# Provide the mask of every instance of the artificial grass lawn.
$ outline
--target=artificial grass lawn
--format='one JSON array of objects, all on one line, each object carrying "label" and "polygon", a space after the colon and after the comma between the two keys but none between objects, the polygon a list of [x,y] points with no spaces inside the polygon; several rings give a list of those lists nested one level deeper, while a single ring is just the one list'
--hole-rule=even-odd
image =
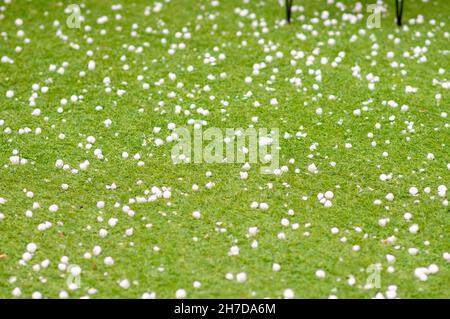
[{"label": "artificial grass lawn", "polygon": [[[449,112],[449,92],[440,84],[449,80],[449,1],[432,0],[427,3],[406,0],[403,19],[409,30],[396,27],[394,1],[389,1],[379,29],[367,29],[365,6],[371,2],[362,1],[364,18],[353,24],[341,20],[344,12],[352,13],[354,1],[340,1],[348,5],[343,12],[325,1],[295,1],[305,12],[294,11],[292,25],[281,25],[285,10],[275,1],[222,1],[215,7],[210,1],[162,0],[162,10],[144,16],[145,7],[155,5],[145,1],[122,1],[122,10],[110,10],[117,1],[84,1],[80,11],[85,18],[80,29],[69,29],[65,23],[67,2],[32,0],[2,4],[0,27],[0,56],[9,56],[15,63],[0,63],[0,140],[0,197],[7,200],[0,208],[4,217],[0,222],[0,298],[11,298],[13,289],[18,286],[26,299],[39,291],[44,298],[57,298],[64,289],[72,299],[87,296],[94,298],[140,298],[144,292],[155,292],[157,298],[174,298],[176,290],[185,288],[188,298],[280,298],[289,287],[297,298],[371,298],[396,284],[399,298],[448,298],[450,278],[445,253],[449,251],[448,195],[438,196],[437,186],[449,186],[449,125],[442,112]],[[189,119],[207,120],[207,127],[232,128],[280,128],[280,164],[290,168],[280,176],[259,174],[258,164],[252,164],[247,180],[240,179],[243,164],[173,164],[170,155],[173,142],[156,147],[153,140],[169,136],[168,123],[186,126]],[[63,255],[82,269],[80,289],[70,290],[67,285],[68,271],[57,269]],[[171,188],[171,199],[160,198],[154,202],[129,204],[129,199],[143,194],[154,186]],[[380,288],[365,289],[368,265],[381,263]],[[89,159],[89,169],[74,174],[54,166],[59,158],[74,168]],[[415,276],[416,268],[436,264],[440,270],[423,282]],[[338,21],[334,27],[310,23],[326,9]],[[174,113],[176,104],[189,111],[191,103],[209,110],[209,115]],[[403,57],[405,51],[413,55],[414,47],[427,47],[426,62],[419,63],[417,57]],[[34,83],[50,88],[47,93],[37,92],[36,106],[28,106]],[[333,191],[332,207],[325,208],[317,198],[317,193]],[[38,247],[31,260],[22,265],[20,259],[31,241]],[[263,62],[268,54],[275,58],[257,75],[252,75],[253,64]],[[217,58],[221,52],[227,56],[213,65],[203,63],[206,52]],[[24,165],[11,165],[13,149],[29,162]],[[59,66],[68,61],[64,75],[48,71],[51,64]],[[306,55],[293,66],[290,50],[303,51]],[[248,275],[245,282],[224,279],[227,273]],[[268,211],[249,208],[252,201],[268,203]],[[83,255],[101,245],[102,253],[87,260]],[[370,73],[380,77],[371,91],[366,77]],[[184,27],[192,34],[191,40],[175,37]],[[319,34],[302,29],[301,15]],[[185,43],[187,47],[168,54],[171,44]],[[330,65],[342,50],[346,55],[334,69]],[[141,54],[129,51],[124,44],[144,47]],[[367,100],[373,100],[359,116],[352,115]],[[90,151],[85,148],[88,135],[97,138]],[[105,93],[104,77],[110,77],[112,93]],[[312,65],[306,66],[307,57],[320,47]],[[294,76],[303,79],[301,88],[287,81]],[[322,82],[317,82],[309,70],[321,70]],[[419,15],[424,15],[424,24],[407,24]],[[361,79],[352,76],[351,67],[361,67]],[[232,245],[241,248],[238,256],[227,255]],[[132,218],[121,210],[127,204],[136,214]],[[132,155],[139,153],[145,165],[140,168]],[[61,114],[57,112],[63,98],[70,100]],[[46,259],[50,261],[48,268],[32,269]],[[245,18],[234,12],[238,8],[250,10]],[[100,148],[105,159],[99,160],[94,154],[94,148]],[[310,173],[306,167],[315,162],[319,173]],[[38,225],[47,221],[53,226],[39,232]],[[248,236],[248,227],[259,227],[256,236]],[[419,88],[416,93],[404,93],[407,85]],[[408,193],[411,186],[419,188],[418,197]],[[112,256],[114,265],[105,266],[104,257]],[[321,280],[314,275],[321,268],[327,275]],[[131,284],[127,290],[118,284],[126,278]],[[83,96],[83,101],[70,102],[71,95]],[[388,181],[379,181],[382,173],[394,176]],[[420,227],[415,235],[408,230],[413,223]],[[382,103],[391,100],[399,104],[395,109]],[[401,40],[397,45],[387,37],[390,33]],[[119,220],[114,228],[106,223],[113,217]],[[380,218],[390,218],[385,228],[379,225]],[[88,61],[95,60],[96,70],[88,70]],[[279,273],[272,270],[273,262],[282,265]],[[95,22],[102,16],[110,18],[103,25]],[[109,230],[105,238],[98,236],[101,228]],[[193,219],[192,211],[201,211],[200,219]],[[284,217],[290,220],[288,228],[280,224]],[[387,253],[396,257],[392,264],[386,260]],[[32,132],[19,135],[19,130],[29,127]],[[51,204],[59,205],[56,213],[48,210]],[[298,32],[306,35],[304,42],[295,37]],[[389,192],[395,195],[393,202],[384,198]],[[201,281],[201,288],[193,289],[193,281]],[[405,65],[397,68],[391,66],[392,60]],[[42,110],[39,116],[30,115],[35,108]],[[413,216],[409,222],[403,218],[407,211]],[[320,64],[320,57],[328,57],[327,65]],[[14,90],[14,97],[6,98],[7,90]],[[418,248],[418,253],[412,256],[407,249]],[[243,80],[249,75],[254,79],[249,85]],[[23,26],[14,25],[17,18],[23,19]],[[169,72],[177,75],[175,82],[168,78]],[[273,97],[279,101],[277,107],[269,103]],[[153,127],[162,127],[160,134],[153,133]],[[105,201],[105,208],[97,208],[98,201]],[[340,232],[334,236],[330,228],[337,227]],[[353,34],[359,36],[355,42],[348,42]],[[410,106],[407,112],[400,111],[403,104]],[[336,40],[335,46],[327,43],[329,37]],[[120,97],[116,93],[120,88],[127,92]],[[210,189],[204,187],[209,181],[216,184]],[[394,243],[385,242],[391,236],[397,237]],[[434,153],[434,160],[427,160],[427,153]],[[26,210],[33,210],[33,217],[26,217]],[[308,133],[306,137],[295,137],[298,132]],[[128,152],[130,157],[123,160],[121,152]],[[170,91],[176,92],[176,98],[167,97]],[[259,243],[257,248],[250,247],[254,239]],[[386,56],[390,50],[396,54],[391,59]],[[141,86],[145,82],[151,85],[147,91]],[[200,185],[198,191],[192,191],[192,184]],[[18,45],[24,49],[19,53],[13,52]],[[166,81],[160,86],[154,84],[162,78]],[[25,32],[23,38],[17,35],[18,29]],[[295,230],[290,227],[296,222],[301,226]],[[67,39],[56,36],[59,29]],[[275,44],[273,52],[263,50]],[[278,50],[284,54],[282,58],[275,57]],[[116,183],[115,191],[105,187]],[[35,193],[30,199],[24,190]],[[132,227],[133,236],[124,235]],[[346,281],[354,276],[354,286]],[[412,133],[407,122],[414,122]],[[209,84],[211,91],[200,90]],[[103,122],[112,119],[110,128]],[[211,73],[217,80],[206,79]],[[79,44],[79,51],[69,44]],[[287,238],[277,238],[282,231]],[[315,113],[320,106],[324,114]],[[285,131],[293,137],[283,138]],[[31,208],[38,201],[40,208]]]}]

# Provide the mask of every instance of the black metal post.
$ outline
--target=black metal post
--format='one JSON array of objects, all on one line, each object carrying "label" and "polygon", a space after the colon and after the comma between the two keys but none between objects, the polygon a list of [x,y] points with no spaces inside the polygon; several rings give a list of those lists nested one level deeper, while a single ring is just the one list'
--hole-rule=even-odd
[{"label": "black metal post", "polygon": [[285,0],[286,14],[286,19],[289,24],[291,23],[291,12],[293,1],[294,0]]},{"label": "black metal post", "polygon": [[[400,26],[402,25],[402,18],[403,8],[404,0],[395,0],[396,4],[396,9],[397,25]],[[400,1],[400,5],[399,3]]]}]

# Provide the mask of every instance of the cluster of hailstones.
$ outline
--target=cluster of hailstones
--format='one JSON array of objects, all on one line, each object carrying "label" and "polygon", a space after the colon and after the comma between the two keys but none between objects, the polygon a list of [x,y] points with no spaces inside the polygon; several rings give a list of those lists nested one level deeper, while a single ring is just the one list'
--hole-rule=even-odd
[{"label": "cluster of hailstones", "polygon": [[326,191],[324,195],[323,193],[318,193],[317,197],[320,203],[326,207],[331,207],[332,205],[331,199],[334,197],[334,193],[331,191]]}]

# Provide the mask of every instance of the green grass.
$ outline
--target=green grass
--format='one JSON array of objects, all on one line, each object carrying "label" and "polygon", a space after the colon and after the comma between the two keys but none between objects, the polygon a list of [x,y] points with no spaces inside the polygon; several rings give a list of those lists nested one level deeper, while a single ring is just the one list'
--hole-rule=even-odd
[{"label": "green grass", "polygon": [[[123,9],[113,12],[110,7],[120,1],[84,1],[81,10],[85,18],[80,29],[68,29],[64,9],[71,1],[13,1],[0,12],[0,56],[12,57],[14,64],[0,63],[0,155],[0,196],[8,201],[0,206],[4,218],[0,222],[0,298],[11,298],[13,289],[19,286],[25,299],[38,290],[44,298],[57,298],[63,289],[72,298],[140,298],[144,292],[155,292],[158,298],[174,298],[176,290],[184,287],[188,298],[281,298],[285,289],[292,288],[297,298],[371,298],[396,284],[398,298],[449,298],[449,265],[443,254],[450,251],[448,195],[438,197],[437,186],[449,186],[449,122],[440,113],[449,111],[449,91],[432,81],[449,82],[449,24],[450,2],[444,0],[406,1],[403,18],[409,30],[396,27],[394,1],[389,1],[379,29],[366,28],[366,5],[376,1],[362,1],[364,17],[354,24],[342,21],[343,12],[324,1],[294,1],[294,5],[303,5],[304,13],[294,12],[292,25],[280,25],[285,10],[274,1],[223,1],[215,8],[210,1],[174,0],[163,2],[162,11],[144,15],[145,7],[154,5],[147,1],[122,1]],[[290,171],[280,176],[259,174],[258,164],[253,164],[247,180],[240,179],[241,164],[196,164],[174,165],[170,158],[172,142],[155,148],[153,138],[169,136],[168,122],[184,127],[189,119],[205,119],[211,128],[279,127],[281,137],[287,131],[294,137],[280,140],[280,165],[287,165]],[[57,269],[62,256],[69,256],[69,264],[81,266],[81,288],[71,291],[67,286],[68,272]],[[154,187],[171,187],[172,197],[148,203],[129,204],[129,200]],[[365,289],[368,265],[381,263],[381,288]],[[58,158],[75,168],[86,159],[90,161],[89,169],[76,174],[54,167]],[[191,104],[210,110],[210,116],[175,114],[175,104],[187,110]],[[415,268],[437,264],[440,271],[422,282],[414,275]],[[332,27],[309,22],[326,9],[338,24]],[[38,93],[35,107],[28,106],[33,83],[49,87],[48,93]],[[326,209],[317,199],[318,192],[334,191],[333,206]],[[31,241],[39,246],[30,261],[21,266],[20,259]],[[405,51],[413,55],[414,47],[427,47],[425,64],[416,58],[402,56]],[[252,66],[263,61],[269,53],[275,60],[253,77]],[[214,66],[202,63],[206,53],[227,55]],[[228,272],[248,274],[245,283],[224,279]],[[24,165],[10,165],[13,149],[29,162]],[[322,70],[320,90],[311,89],[316,80],[307,70]],[[372,73],[380,78],[374,91],[368,89],[366,75]],[[305,57],[292,66],[290,50],[304,51]],[[59,66],[68,61],[64,75],[49,71],[50,63]],[[252,201],[269,203],[266,212],[249,208]],[[306,66],[306,57],[316,48],[321,47],[313,65]],[[102,247],[101,254],[86,260],[83,256],[97,245]],[[233,11],[237,8],[248,9],[257,18],[241,17]],[[351,113],[369,99],[373,100],[358,118]],[[282,217],[301,225],[297,230],[280,225]],[[168,55],[170,44],[186,43],[186,48]],[[336,68],[329,66],[341,50],[346,56]],[[302,29],[301,13],[318,34]],[[192,34],[191,40],[175,38],[184,27]],[[95,136],[96,141],[90,151],[84,148],[87,136]],[[141,54],[127,51],[124,44],[144,47]],[[286,80],[297,75],[303,80],[300,89]],[[51,265],[36,272],[32,266],[48,259]],[[360,65],[362,79],[353,77],[351,67]],[[132,156],[139,152],[146,166],[139,167]],[[104,77],[110,77],[112,93],[105,93]],[[117,282],[127,278],[131,283],[130,289],[122,289]],[[306,168],[315,162],[320,173],[311,175]],[[38,232],[38,224],[50,221],[53,227]],[[424,24],[407,24],[419,15],[424,15]],[[70,100],[61,114],[57,111],[62,98]],[[234,244],[241,248],[238,256],[227,255]],[[121,209],[128,204],[136,214],[131,218]],[[92,150],[99,147],[106,159],[98,160]],[[83,102],[70,103],[71,95],[83,95]],[[379,181],[381,173],[393,174],[391,181]],[[112,217],[119,218],[116,227],[110,227],[106,221]],[[347,14],[352,12],[354,1],[345,0]],[[391,108],[382,101],[396,100],[400,107]],[[254,237],[246,236],[253,225],[260,230]],[[106,266],[103,261],[107,255],[114,258],[114,265]],[[409,195],[410,186],[419,188],[419,197]],[[323,280],[314,275],[318,268],[327,272]],[[404,93],[407,85],[419,88],[417,93]],[[96,60],[96,69],[90,72],[87,67],[89,60]],[[417,235],[409,232],[412,223],[421,227]],[[379,218],[391,219],[385,228],[378,225]],[[110,19],[102,26],[95,22],[103,15]],[[397,261],[388,265],[385,255],[394,255]],[[420,250],[414,257],[407,252],[412,246]],[[109,231],[104,239],[98,235],[101,227]],[[276,45],[275,50],[265,54],[264,46]],[[393,234],[397,239],[393,245],[384,241]],[[47,210],[52,203],[59,206],[57,213]],[[272,270],[273,262],[282,265],[279,273]],[[23,18],[24,26],[16,27],[15,18]],[[407,211],[414,215],[409,222],[402,217]],[[350,275],[357,280],[352,287],[346,282]],[[305,33],[306,41],[297,40],[296,33]],[[400,68],[391,68],[391,61],[405,64]],[[390,192],[396,196],[391,203],[384,198]],[[168,80],[169,72],[177,74],[176,82]],[[297,131],[308,133],[305,138],[295,138]],[[414,122],[414,132],[407,132],[408,122]],[[223,114],[221,99],[230,102]],[[14,98],[5,98],[7,90],[14,90]],[[279,106],[270,106],[270,98],[277,98]],[[339,235],[331,235],[331,227],[339,227]],[[19,129],[31,128],[30,134],[19,134]],[[195,210],[201,211],[201,219],[191,217]],[[66,41],[56,36],[58,29],[67,37]],[[123,97],[116,96],[117,89],[127,90]],[[30,115],[36,107],[42,111],[40,116]],[[24,189],[34,192],[34,198],[27,198]],[[326,44],[330,36],[336,40],[335,46]],[[320,57],[328,57],[328,65],[320,64]],[[105,208],[97,209],[96,202],[105,201]],[[200,289],[193,288],[194,280],[203,283]],[[254,78],[250,85],[243,81],[248,75]],[[113,120],[109,129],[102,123],[107,119]],[[155,126],[163,128],[159,134],[151,133]],[[71,42],[81,45],[79,51],[70,47]],[[216,184],[211,190],[204,187],[209,181]],[[410,106],[407,112],[399,111],[402,104]],[[33,210],[33,218],[25,217],[26,210]],[[370,56],[376,42],[378,56]],[[391,60],[385,56],[390,50],[396,54]],[[150,83],[150,90],[142,89],[142,82]],[[120,156],[125,151],[131,155],[127,161]],[[124,232],[131,227],[135,233],[129,237]],[[252,240],[258,240],[258,249],[251,248]],[[435,160],[427,160],[427,153],[434,153]],[[105,187],[113,183],[118,187],[113,191]],[[199,90],[208,83],[211,92]],[[171,91],[178,93],[174,99],[166,95]],[[283,58],[274,58],[277,51],[283,52]],[[360,245],[360,252],[351,251],[354,245]],[[192,191],[192,184],[199,184],[200,190]],[[138,36],[131,37],[133,23]],[[244,99],[245,92],[252,91],[253,96]],[[152,35],[145,32],[146,27],[153,27]],[[18,29],[26,32],[22,38],[17,35]],[[164,77],[163,86],[153,84]],[[190,64],[196,69],[190,73],[186,70]],[[43,129],[40,135],[33,134],[36,128]],[[323,115],[315,114],[318,107],[323,109]],[[431,194],[423,193],[426,186],[431,188]],[[348,41],[354,35],[359,36],[354,43]],[[389,36],[402,40],[397,45]],[[69,184],[68,191],[61,188],[63,183]],[[373,205],[376,199],[382,200],[382,205]],[[283,231],[287,239],[276,238]],[[89,294],[89,288],[96,288],[96,294]],[[263,34],[262,21],[269,30]],[[217,78],[209,82],[209,73]],[[308,149],[317,142],[317,150]],[[23,52],[13,52],[20,45]],[[41,208],[31,208],[36,201]]]}]

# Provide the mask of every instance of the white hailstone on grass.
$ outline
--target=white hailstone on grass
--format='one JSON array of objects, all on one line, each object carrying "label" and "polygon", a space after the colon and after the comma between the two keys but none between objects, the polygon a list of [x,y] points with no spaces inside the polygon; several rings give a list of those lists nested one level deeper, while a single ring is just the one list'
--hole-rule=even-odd
[{"label": "white hailstone on grass", "polygon": [[408,212],[406,212],[403,217],[404,217],[405,220],[410,220],[412,218],[412,214]]},{"label": "white hailstone on grass", "polygon": [[97,256],[101,253],[102,250],[100,246],[94,246],[93,250],[92,250],[94,255]]},{"label": "white hailstone on grass", "polygon": [[156,293],[153,292],[151,293],[146,292],[142,294],[141,298],[144,299],[155,299],[156,297]]},{"label": "white hailstone on grass", "polygon": [[242,273],[238,273],[236,276],[236,280],[240,283],[242,283],[246,281],[247,280],[247,276],[245,272],[240,272]]},{"label": "white hailstone on grass", "polygon": [[434,154],[430,153],[427,154],[427,159],[430,160],[434,160],[435,158]]},{"label": "white hailstone on grass", "polygon": [[354,276],[350,275],[347,281],[348,285],[353,286],[356,282],[356,280]]},{"label": "white hailstone on grass", "polygon": [[181,299],[185,298],[187,294],[185,290],[183,289],[178,289],[175,294],[176,299]]},{"label": "white hailstone on grass", "polygon": [[129,280],[125,279],[124,279],[119,282],[119,286],[124,289],[129,289],[130,285],[130,284]]},{"label": "white hailstone on grass", "polygon": [[108,225],[111,227],[113,227],[117,225],[118,221],[118,219],[116,218],[110,218],[108,221]]},{"label": "white hailstone on grass", "polygon": [[308,166],[308,171],[312,173],[318,173],[318,170],[315,164],[313,163]]},{"label": "white hailstone on grass", "polygon": [[6,97],[8,98],[12,98],[14,95],[14,91],[10,90],[9,89],[6,93]]},{"label": "white hailstone on grass", "polygon": [[230,249],[229,253],[227,253],[231,256],[234,256],[239,255],[239,251],[240,251],[238,246],[232,246]]},{"label": "white hailstone on grass", "polygon": [[100,229],[99,234],[99,236],[103,238],[107,236],[108,232],[106,229]]},{"label": "white hailstone on grass", "polygon": [[319,271],[318,269],[315,273],[316,277],[321,279],[325,278],[326,274],[324,270],[319,269]]},{"label": "white hailstone on grass", "polygon": [[441,197],[445,197],[447,192],[447,187],[444,185],[439,185],[437,189],[438,191],[438,195]]},{"label": "white hailstone on grass", "polygon": [[258,228],[256,227],[249,227],[248,230],[249,235],[253,236],[256,235],[257,231],[258,233]]},{"label": "white hailstone on grass", "polygon": [[79,276],[81,273],[81,268],[78,266],[74,266],[70,267],[70,273],[74,276]]},{"label": "white hailstone on grass", "polygon": [[285,289],[283,293],[283,297],[286,299],[293,299],[295,296],[295,294],[293,290],[288,288],[289,289]]},{"label": "white hailstone on grass", "polygon": [[418,190],[417,187],[413,187],[415,186],[411,187],[410,186],[409,192],[411,195],[416,196],[418,194]]},{"label": "white hailstone on grass", "polygon": [[327,193],[326,191],[324,195],[325,197],[325,198],[330,200],[334,197],[334,193],[331,191],[327,191]]},{"label": "white hailstone on grass", "polygon": [[97,206],[98,209],[101,209],[105,207],[105,202],[103,201],[98,201],[96,206]]},{"label": "white hailstone on grass", "polygon": [[171,191],[167,190],[163,191],[163,195],[162,193],[163,198],[168,199],[171,197]]},{"label": "white hailstone on grass", "polygon": [[394,195],[392,193],[388,193],[385,198],[387,199],[385,200],[392,201],[394,200]]},{"label": "white hailstone on grass", "polygon": [[419,230],[419,226],[416,224],[414,224],[409,227],[409,232],[413,234],[416,234]]},{"label": "white hailstone on grass", "polygon": [[126,152],[122,152],[122,158],[127,159],[129,156],[130,155]]},{"label": "white hailstone on grass", "polygon": [[96,294],[97,293],[97,289],[93,288],[89,288],[88,290],[88,294],[93,295],[91,294]]},{"label": "white hailstone on grass", "polygon": [[87,170],[90,164],[91,163],[87,160],[79,164],[80,170],[85,171]]},{"label": "white hailstone on grass", "polygon": [[34,253],[37,249],[37,245],[34,243],[29,243],[26,248],[29,253]]},{"label": "white hailstone on grass", "polygon": [[339,229],[337,227],[333,227],[331,230],[331,233],[335,235],[339,233]]},{"label": "white hailstone on grass", "polygon": [[22,294],[21,289],[17,287],[13,289],[12,294],[13,297],[20,297]]},{"label": "white hailstone on grass", "polygon": [[234,275],[231,273],[227,273],[225,276],[226,279],[229,280],[233,280],[234,279]]},{"label": "white hailstone on grass", "polygon": [[379,219],[378,223],[381,227],[385,227],[389,221],[389,218],[382,218],[380,219]]},{"label": "white hailstone on grass", "polygon": [[388,263],[392,263],[395,262],[395,256],[388,254],[386,255],[386,259]]},{"label": "white hailstone on grass", "polygon": [[273,263],[272,268],[273,271],[276,272],[280,271],[281,270],[281,266],[277,263]]},{"label": "white hailstone on grass", "polygon": [[193,217],[197,219],[201,217],[201,213],[198,211],[194,211],[192,214]]},{"label": "white hailstone on grass", "polygon": [[32,299],[40,299],[42,298],[42,294],[40,292],[36,291],[32,293]]},{"label": "white hailstone on grass", "polygon": [[193,282],[193,286],[196,290],[197,289],[201,288],[201,282],[199,281],[195,281]]},{"label": "white hailstone on grass", "polygon": [[32,258],[32,254],[28,252],[26,252],[22,255],[22,259],[27,262],[28,260],[29,262]]},{"label": "white hailstone on grass", "polygon": [[415,269],[414,274],[419,280],[423,281],[427,281],[428,277],[428,269],[424,267],[419,267]]},{"label": "white hailstone on grass", "polygon": [[44,231],[50,228],[53,225],[49,222],[46,222],[39,224],[37,228],[40,231]]},{"label": "white hailstone on grass", "polygon": [[96,66],[96,65],[95,61],[91,60],[88,62],[88,69],[90,70],[94,70]]},{"label": "white hailstone on grass", "polygon": [[323,113],[323,109],[319,107],[319,109],[318,107],[315,111],[317,115],[322,115]]},{"label": "white hailstone on grass", "polygon": [[431,264],[428,268],[428,272],[431,274],[435,274],[439,271],[439,267],[435,264]]},{"label": "white hailstone on grass", "polygon": [[387,292],[386,290],[386,295],[387,299],[393,299],[397,297],[397,292],[392,290],[388,290]]},{"label": "white hailstone on grass", "polygon": [[263,210],[267,210],[269,207],[270,206],[266,203],[264,202],[259,204],[259,208]]},{"label": "white hailstone on grass", "polygon": [[109,257],[105,257],[104,260],[104,264],[108,266],[110,266],[114,264],[114,259],[112,257],[108,256]]},{"label": "white hailstone on grass", "polygon": [[327,200],[323,203],[324,207],[328,208],[332,206],[332,202],[329,200]]},{"label": "white hailstone on grass", "polygon": [[56,204],[52,204],[49,208],[49,211],[52,212],[57,212],[59,208],[58,207]]},{"label": "white hailstone on grass", "polygon": [[20,162],[20,157],[16,155],[13,156],[12,156],[9,158],[11,163],[11,164],[16,165],[18,165]]},{"label": "white hailstone on grass", "polygon": [[158,138],[155,139],[155,144],[156,146],[160,146],[164,144],[164,141],[162,139]]}]

